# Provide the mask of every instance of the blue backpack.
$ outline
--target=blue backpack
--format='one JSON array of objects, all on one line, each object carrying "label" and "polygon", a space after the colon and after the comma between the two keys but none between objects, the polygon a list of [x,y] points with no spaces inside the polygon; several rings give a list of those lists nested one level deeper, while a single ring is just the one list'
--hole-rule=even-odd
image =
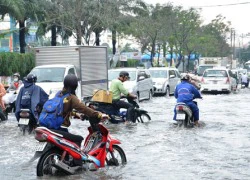
[{"label": "blue backpack", "polygon": [[63,100],[64,98],[69,96],[69,93],[66,94],[62,96],[60,95],[61,91],[59,91],[55,96],[54,98],[47,100],[43,106],[43,109],[40,115],[39,120],[39,124],[42,126],[44,126],[51,129],[59,129],[63,122],[64,122],[63,113]]}]

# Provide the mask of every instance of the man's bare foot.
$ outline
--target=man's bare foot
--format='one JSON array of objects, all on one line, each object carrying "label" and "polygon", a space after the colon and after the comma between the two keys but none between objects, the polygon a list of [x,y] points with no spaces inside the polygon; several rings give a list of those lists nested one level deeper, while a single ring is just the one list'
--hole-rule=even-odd
[{"label": "man's bare foot", "polygon": [[195,126],[199,127],[200,125],[198,121],[195,121],[194,124]]}]

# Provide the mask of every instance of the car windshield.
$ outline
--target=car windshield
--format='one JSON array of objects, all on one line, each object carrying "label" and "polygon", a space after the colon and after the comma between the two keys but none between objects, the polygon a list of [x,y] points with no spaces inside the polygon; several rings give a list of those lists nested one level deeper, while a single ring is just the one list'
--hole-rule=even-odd
[{"label": "car windshield", "polygon": [[63,82],[65,72],[65,68],[56,68],[58,67],[53,68],[47,67],[49,68],[36,68],[31,71],[31,73],[36,75],[37,77],[37,82]]},{"label": "car windshield", "polygon": [[228,77],[227,72],[226,70],[209,70],[205,71],[205,72],[203,76],[204,77]]},{"label": "car windshield", "polygon": [[[118,78],[119,76],[120,71],[109,71],[108,74],[108,80],[111,81],[114,79]],[[128,72],[130,77],[129,81],[135,81],[136,79],[136,71],[126,71]]]},{"label": "car windshield", "polygon": [[205,70],[211,68],[213,68],[213,66],[199,66],[197,70],[197,74],[200,76],[202,76]]},{"label": "car windshield", "polygon": [[168,76],[167,70],[150,70],[150,75],[151,73],[152,78],[167,78]]}]

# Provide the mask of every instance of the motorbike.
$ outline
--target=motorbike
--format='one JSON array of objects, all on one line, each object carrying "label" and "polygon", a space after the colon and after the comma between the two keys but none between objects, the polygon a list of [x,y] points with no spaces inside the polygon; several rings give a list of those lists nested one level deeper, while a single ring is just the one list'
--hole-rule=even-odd
[{"label": "motorbike", "polygon": [[[181,126],[188,127],[194,127],[194,119],[192,111],[185,103],[179,102],[181,103],[177,103],[175,107],[176,111],[176,118],[177,124],[180,128]],[[195,101],[194,102],[197,104]]]},{"label": "motorbike", "polygon": [[21,109],[19,115],[20,115],[20,119],[19,120],[18,125],[20,129],[23,134],[24,136],[26,132],[26,131],[30,134],[31,134],[33,130],[34,130],[37,125],[37,123],[35,117],[29,109]]},{"label": "motorbike", "polygon": [[5,121],[7,119],[6,116],[6,115],[3,111],[1,107],[0,108],[0,121]]},{"label": "motorbike", "polygon": [[111,137],[107,128],[106,128],[101,124],[92,124],[88,129],[89,133],[86,138],[82,149],[81,144],[83,140],[82,136],[72,134],[67,132],[56,130],[47,129],[46,127],[37,127],[35,130],[35,138],[38,142],[38,145],[36,147],[36,152],[34,158],[40,157],[37,166],[37,176],[52,175],[60,174],[61,173],[65,174],[72,175],[83,169],[96,170],[103,167],[108,166],[117,166],[126,164],[127,161],[126,156],[122,148],[117,144],[121,144],[120,141]]},{"label": "motorbike", "polygon": [[[98,102],[90,101],[88,106],[91,107],[91,108],[104,113],[110,116],[110,120],[109,120],[112,124],[116,124],[123,123],[126,121],[126,110],[122,111],[114,105],[109,103]],[[127,99],[128,102],[134,106],[134,110],[135,114],[134,113],[134,118],[133,122],[136,123],[136,122],[141,123],[149,122],[151,119],[151,118],[147,111],[140,108],[139,104],[133,98],[129,97],[122,97],[123,100]]]}]

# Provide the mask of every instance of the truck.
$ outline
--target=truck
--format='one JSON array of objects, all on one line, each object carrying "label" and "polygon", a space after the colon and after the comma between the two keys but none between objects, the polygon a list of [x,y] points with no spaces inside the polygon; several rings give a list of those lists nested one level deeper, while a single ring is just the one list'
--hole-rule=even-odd
[{"label": "truck", "polygon": [[197,69],[197,74],[198,76],[202,76],[204,71],[209,68],[212,68],[218,66],[225,66],[225,68],[228,63],[228,58],[224,57],[203,57],[199,59],[199,65]]},{"label": "truck", "polygon": [[37,75],[37,81],[36,85],[42,87],[51,99],[55,94],[57,92],[63,88],[63,83],[64,77],[68,74],[75,74],[78,79],[78,87],[76,91],[77,97],[81,100],[92,97],[94,90],[99,89],[108,90],[108,62],[107,47],[95,46],[52,46],[48,47],[35,47],[35,58],[36,66],[29,72]]}]

